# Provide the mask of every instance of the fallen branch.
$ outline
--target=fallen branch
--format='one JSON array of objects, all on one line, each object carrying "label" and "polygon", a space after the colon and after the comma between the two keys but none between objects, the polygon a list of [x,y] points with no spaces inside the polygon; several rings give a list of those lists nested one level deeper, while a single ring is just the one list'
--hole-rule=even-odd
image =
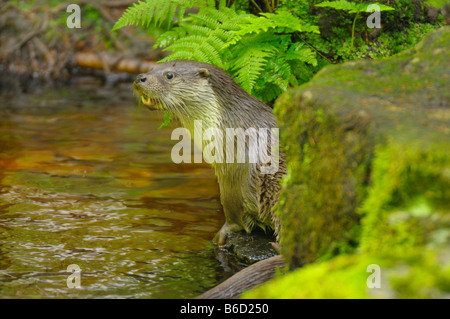
[{"label": "fallen branch", "polygon": [[44,21],[42,25],[39,29],[31,31],[27,34],[11,49],[5,53],[5,60],[13,53],[17,50],[20,49],[31,40],[42,33],[47,29],[48,23],[48,16],[46,13],[45,16]]},{"label": "fallen branch", "polygon": [[105,70],[105,65],[107,70],[112,70],[120,72],[133,73],[131,74],[143,73],[147,72],[153,68],[157,64],[154,62],[146,60],[132,59],[125,59],[119,58],[119,59],[105,53],[100,56],[98,55],[100,54],[92,53],[79,52],[74,54],[73,64],[81,67],[95,69],[100,69]]},{"label": "fallen branch", "polygon": [[281,255],[279,255],[258,262],[240,271],[222,283],[195,298],[196,299],[232,299],[238,297],[241,293],[265,282],[274,277],[277,268],[284,268],[286,265]]}]

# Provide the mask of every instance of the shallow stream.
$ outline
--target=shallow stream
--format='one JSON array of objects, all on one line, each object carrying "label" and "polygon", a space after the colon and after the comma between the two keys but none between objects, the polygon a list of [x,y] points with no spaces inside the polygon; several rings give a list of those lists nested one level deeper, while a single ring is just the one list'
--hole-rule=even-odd
[{"label": "shallow stream", "polygon": [[[0,298],[188,298],[199,294],[221,282],[239,269],[222,260],[210,241],[224,221],[219,200],[219,191],[213,170],[206,164],[173,164],[170,157],[171,148],[177,141],[170,141],[170,134],[176,123],[161,130],[157,129],[164,115],[138,107],[130,86],[120,89],[104,89],[96,87],[43,90],[34,94],[16,95],[1,91],[0,98]],[[66,268],[73,263],[81,268],[80,288],[67,288],[67,277],[72,274]]]}]

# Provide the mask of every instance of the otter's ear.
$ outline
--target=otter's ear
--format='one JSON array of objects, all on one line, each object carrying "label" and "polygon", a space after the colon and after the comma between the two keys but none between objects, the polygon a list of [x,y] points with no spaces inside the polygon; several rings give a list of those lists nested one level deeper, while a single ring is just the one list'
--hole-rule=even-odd
[{"label": "otter's ear", "polygon": [[202,77],[208,78],[210,75],[209,71],[205,68],[202,68],[198,70],[199,75]]}]

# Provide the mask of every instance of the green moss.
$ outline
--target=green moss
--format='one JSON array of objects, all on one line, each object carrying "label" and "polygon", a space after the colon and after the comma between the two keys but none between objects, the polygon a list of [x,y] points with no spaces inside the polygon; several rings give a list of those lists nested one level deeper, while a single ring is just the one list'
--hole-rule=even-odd
[{"label": "green moss", "polygon": [[[381,274],[383,277],[383,270],[396,264],[388,260],[377,258],[365,257],[354,255],[343,255],[326,262],[312,264],[296,270],[284,276],[279,276],[262,286],[244,294],[242,298],[298,298],[302,299],[327,298],[355,298],[362,299],[371,297],[374,291],[367,286],[367,281],[372,272],[367,270],[369,265],[379,265],[381,269]],[[380,296],[386,296],[391,292],[379,289],[375,292]]]},{"label": "green moss", "polygon": [[401,270],[393,273],[390,277],[390,285],[395,292],[398,298],[442,298],[450,292],[450,264],[442,265],[431,252],[427,252],[424,254],[419,252],[416,256],[407,260],[408,264],[403,263]]},{"label": "green moss", "polygon": [[[446,27],[430,34],[414,49],[382,62],[360,62],[328,67],[322,71],[307,85],[290,91],[276,102],[275,111],[281,122],[281,145],[287,145],[285,150],[289,174],[284,180],[280,203],[277,208],[283,225],[281,237],[282,253],[292,268],[311,263],[244,295],[251,298],[442,298],[450,294],[450,182],[449,93],[445,84],[448,80],[449,66],[447,62],[450,39],[450,28]],[[367,266],[373,263],[379,265],[382,273],[381,289],[367,288]],[[357,216],[362,217],[359,225]]]},{"label": "green moss", "polygon": [[[361,255],[340,256],[325,262],[314,263],[298,269],[284,277],[279,277],[265,285],[244,295],[244,298],[414,298],[444,298],[450,291],[450,214],[449,177],[450,159],[449,152],[444,149],[425,152],[416,148],[390,144],[379,146],[375,153],[372,174],[372,184],[368,189],[368,194],[359,211],[365,216],[362,221],[362,236],[360,248]],[[380,265],[383,279],[380,289],[369,289],[365,283],[369,275],[366,271],[369,264]]]},{"label": "green moss", "polygon": [[361,207],[361,211],[364,215],[361,248],[362,252],[371,254],[397,251],[401,252],[407,249],[430,243],[435,232],[449,227],[450,197],[450,179],[447,172],[450,167],[450,153],[445,150],[435,150],[424,152],[416,148],[391,144],[386,146],[380,146],[376,153],[373,166],[372,183],[367,199]]},{"label": "green moss", "polygon": [[365,292],[366,288],[364,284],[367,277],[365,266],[355,267],[354,263],[358,260],[353,256],[340,256],[329,262],[310,265],[306,266],[300,270],[295,271],[285,276],[276,278],[262,287],[254,290],[243,295],[243,298],[346,298],[352,298],[357,297],[362,298],[366,298]]},{"label": "green moss", "polygon": [[[281,239],[283,253],[294,267],[343,252],[351,251],[358,236],[358,216],[354,213],[366,197],[368,181],[377,181],[376,173],[371,178],[372,158],[377,157],[377,165],[382,165],[383,158],[387,156],[386,163],[408,167],[412,163],[423,162],[423,156],[446,162],[441,151],[449,148],[448,140],[442,137],[448,130],[448,111],[438,106],[446,105],[450,97],[445,85],[440,85],[438,80],[449,76],[445,64],[450,36],[449,28],[443,28],[424,39],[416,48],[385,61],[349,63],[325,68],[308,85],[289,91],[277,100],[274,109],[280,123],[281,141],[285,151],[289,174],[284,181],[280,202],[277,208],[283,227]],[[408,197],[408,203],[412,206],[410,191],[418,196],[426,190],[428,194],[424,205],[434,197],[433,201],[444,201],[438,193],[446,183],[423,182],[424,177],[433,182],[437,177],[436,172],[427,177],[419,175],[415,176],[413,181],[405,180],[403,174],[391,179],[393,167],[379,173],[384,179],[368,200],[366,206],[377,205],[384,201],[383,196]],[[391,154],[374,153],[374,145],[390,145]],[[423,187],[415,190],[404,190],[394,184],[400,182]],[[424,166],[438,167],[432,160]],[[401,192],[397,194],[388,192],[393,187],[392,192]]]},{"label": "green moss", "polygon": [[[264,285],[256,288],[242,295],[243,298],[278,298],[285,299],[298,298],[303,299],[326,298],[353,298],[357,299],[374,298],[444,298],[450,291],[450,265],[443,265],[432,252],[417,252],[397,256],[392,255],[381,257],[377,257],[362,255],[342,255],[326,262],[316,263],[298,269],[284,276],[278,276]],[[379,266],[379,272],[380,276],[379,287],[369,287],[368,284],[373,282],[372,278],[374,274],[373,269],[367,267],[371,265]]]},{"label": "green moss", "polygon": [[288,104],[298,105],[298,99],[290,99],[277,105],[276,110],[283,123],[295,119],[295,123],[288,123],[282,126],[282,145],[289,145],[286,154],[289,174],[284,182],[280,203],[277,208],[283,227],[281,238],[281,242],[283,254],[288,257],[292,265],[296,266],[314,261],[320,257],[326,258],[333,255],[351,250],[351,243],[356,241],[356,233],[354,229],[358,222],[358,215],[354,213],[361,196],[359,186],[364,179],[370,146],[370,142],[365,137],[366,127],[357,127],[358,133],[339,125],[336,118],[328,113],[324,109],[313,106],[299,111],[294,118],[291,112],[283,112]]}]

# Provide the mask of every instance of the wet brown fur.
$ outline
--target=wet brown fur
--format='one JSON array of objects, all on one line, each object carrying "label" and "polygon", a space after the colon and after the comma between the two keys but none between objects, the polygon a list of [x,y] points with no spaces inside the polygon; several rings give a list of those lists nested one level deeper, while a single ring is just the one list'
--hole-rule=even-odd
[{"label": "wet brown fur", "polygon": [[[210,127],[216,127],[225,132],[225,128],[241,128],[245,130],[249,128],[277,128],[277,123],[271,108],[242,89],[226,71],[213,65],[186,60],[177,60],[158,65],[150,72],[138,76],[134,84],[137,93],[155,101],[154,109],[171,110],[194,137],[194,120],[202,120],[204,130]],[[278,202],[280,189],[280,181],[286,170],[284,155],[280,151],[279,158],[279,170],[274,174],[260,174],[260,164],[244,163],[212,163],[220,186],[221,201],[226,219],[225,223],[214,239],[220,245],[224,244],[227,233],[243,230],[250,232],[254,226],[273,229],[278,235],[281,227],[277,214],[273,211],[273,206]],[[172,73],[173,78],[169,80],[166,72]],[[249,143],[245,147],[258,147]],[[268,141],[270,151],[270,135]],[[198,147],[205,147],[204,143]]]}]

